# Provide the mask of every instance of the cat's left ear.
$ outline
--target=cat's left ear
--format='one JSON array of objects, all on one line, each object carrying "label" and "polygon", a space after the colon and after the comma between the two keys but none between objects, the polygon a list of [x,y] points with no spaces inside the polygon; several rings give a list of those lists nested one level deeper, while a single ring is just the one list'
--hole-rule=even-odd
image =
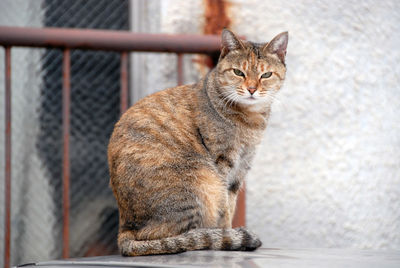
[{"label": "cat's left ear", "polygon": [[227,55],[230,51],[244,48],[244,44],[242,42],[234,33],[229,30],[225,28],[226,29],[223,29],[221,37],[221,49],[220,60]]},{"label": "cat's left ear", "polygon": [[265,53],[267,53],[276,54],[283,64],[285,64],[285,60],[286,52],[288,41],[288,32],[282,32],[272,39],[269,43],[264,46],[263,51]]}]

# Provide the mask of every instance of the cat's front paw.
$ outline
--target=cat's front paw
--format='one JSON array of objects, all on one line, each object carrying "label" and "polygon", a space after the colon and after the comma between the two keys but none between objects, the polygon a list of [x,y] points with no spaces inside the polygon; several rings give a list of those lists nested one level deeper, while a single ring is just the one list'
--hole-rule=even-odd
[{"label": "cat's front paw", "polygon": [[245,251],[252,251],[260,247],[262,244],[261,240],[259,239],[257,235],[250,231],[242,227],[238,228],[234,228],[242,235],[242,241],[240,250]]}]

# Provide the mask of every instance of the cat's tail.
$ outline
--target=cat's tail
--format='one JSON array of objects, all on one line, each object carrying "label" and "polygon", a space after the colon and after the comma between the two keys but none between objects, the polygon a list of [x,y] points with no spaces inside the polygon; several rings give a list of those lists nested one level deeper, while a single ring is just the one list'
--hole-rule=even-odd
[{"label": "cat's tail", "polygon": [[194,250],[208,249],[217,250],[230,250],[251,251],[256,249],[261,246],[261,242],[256,235],[243,228],[228,229],[216,228],[201,228],[199,229],[193,229],[185,233],[173,237],[169,237],[156,240],[147,240],[139,241],[131,239],[128,234],[126,237],[122,234],[119,238],[119,247],[122,255],[127,256],[134,256],[160,254],[168,254]]}]

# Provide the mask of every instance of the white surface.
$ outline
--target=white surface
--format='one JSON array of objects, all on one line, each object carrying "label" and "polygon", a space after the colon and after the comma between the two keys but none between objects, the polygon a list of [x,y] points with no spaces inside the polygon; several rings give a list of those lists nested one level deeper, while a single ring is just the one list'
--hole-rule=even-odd
[{"label": "white surface", "polygon": [[287,61],[288,70],[286,83],[279,97],[281,105],[274,105],[272,117],[262,145],[255,159],[253,168],[248,177],[247,219],[248,227],[259,233],[265,246],[302,247],[327,247],[400,249],[400,66],[400,38],[399,34],[400,16],[400,1],[295,1],[291,3],[279,1],[235,1],[232,12],[235,19],[234,29],[251,40],[264,41],[282,31],[289,30],[289,43]]},{"label": "white surface", "polygon": [[[395,0],[389,1],[280,1],[232,0],[231,17],[233,22],[232,29],[249,40],[267,41],[282,31],[289,30],[289,42],[287,60],[288,71],[286,83],[279,96],[280,102],[275,103],[270,123],[248,179],[247,188],[247,226],[260,235],[265,247],[329,247],[391,249],[400,249],[400,65],[400,2]],[[171,33],[178,32],[201,33],[202,20],[197,13],[203,8],[201,1],[170,1],[162,6],[161,31]],[[172,55],[147,66],[155,66],[146,84],[147,89],[158,90],[175,83],[175,62]],[[194,78],[186,78],[190,83]]]},{"label": "white surface", "polygon": [[390,268],[388,267],[398,268],[400,265],[400,251],[372,251],[325,249],[268,249],[262,248],[252,252],[212,251],[206,250],[185,252],[180,254],[128,257],[114,256],[106,256],[55,261],[49,261],[37,263],[35,267],[101,267],[131,267],[134,265],[138,267],[205,267],[209,268],[232,267],[238,268],[243,267],[271,267],[290,268],[315,267],[319,268],[356,267],[364,268],[369,267]]}]

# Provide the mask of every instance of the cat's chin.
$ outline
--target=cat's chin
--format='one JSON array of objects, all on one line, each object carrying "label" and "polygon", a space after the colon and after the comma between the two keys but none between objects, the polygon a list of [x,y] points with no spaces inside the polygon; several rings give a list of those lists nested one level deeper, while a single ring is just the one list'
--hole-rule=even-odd
[{"label": "cat's chin", "polygon": [[263,98],[255,96],[244,96],[240,98],[239,97],[238,101],[243,104],[252,105],[257,105],[261,104],[267,105],[267,102],[265,98]]},{"label": "cat's chin", "polygon": [[244,107],[246,107],[249,111],[256,112],[261,112],[265,110],[270,104],[269,102],[264,99],[258,98],[251,96],[247,97],[245,97],[240,99],[238,102],[238,103]]}]

